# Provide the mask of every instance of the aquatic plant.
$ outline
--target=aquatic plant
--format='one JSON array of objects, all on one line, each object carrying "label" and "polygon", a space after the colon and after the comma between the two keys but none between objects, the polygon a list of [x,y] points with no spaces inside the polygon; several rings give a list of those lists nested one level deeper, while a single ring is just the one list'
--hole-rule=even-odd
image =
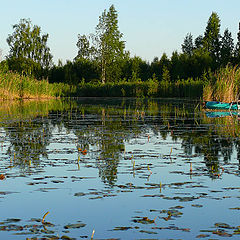
[{"label": "aquatic plant", "polygon": [[42,223],[43,225],[46,217],[49,213],[49,211],[47,211],[44,215],[42,219]]},{"label": "aquatic plant", "polygon": [[237,66],[233,66],[229,65],[224,68],[222,68],[217,72],[211,78],[205,85],[203,91],[203,100],[208,101],[215,101],[230,102],[238,100],[239,96],[240,74],[240,68]]},{"label": "aquatic plant", "polygon": [[71,91],[73,91],[69,85],[61,83],[57,83],[51,84],[46,80],[38,80],[33,77],[24,75],[25,74],[19,74],[15,72],[9,71],[5,71],[2,69],[0,69],[0,99],[31,99],[35,98],[36,99],[49,98],[61,96],[64,96]]},{"label": "aquatic plant", "polygon": [[87,97],[136,97],[140,98],[149,97],[161,97],[198,98],[202,96],[203,82],[200,78],[195,80],[191,78],[186,80],[180,80],[176,82],[171,82],[163,81],[157,82],[156,79],[150,79],[146,81],[136,81],[134,82],[128,81],[110,82],[105,84],[99,83],[81,83],[77,86],[76,91],[70,91],[74,96]]}]

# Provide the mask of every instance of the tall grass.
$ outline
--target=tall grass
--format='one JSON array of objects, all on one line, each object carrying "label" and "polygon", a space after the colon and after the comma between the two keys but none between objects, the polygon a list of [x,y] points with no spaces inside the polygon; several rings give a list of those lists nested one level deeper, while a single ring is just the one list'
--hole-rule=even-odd
[{"label": "tall grass", "polygon": [[4,71],[0,69],[0,99],[25,99],[42,98],[46,98],[57,97],[63,95],[65,95],[67,91],[68,92],[70,87],[68,85],[64,84],[49,84],[47,80],[37,80],[32,77],[18,74],[18,73],[13,72],[9,71]]},{"label": "tall grass", "polygon": [[203,90],[203,100],[208,101],[215,101],[230,102],[238,100],[239,96],[240,82],[240,68],[236,66],[235,67],[228,65],[227,67],[223,68],[222,68],[211,78],[209,82],[206,83]]},{"label": "tall grass", "polygon": [[199,80],[188,79],[186,80],[179,80],[176,82],[161,81],[159,82],[154,78],[143,82],[139,79],[133,82],[124,80],[117,82],[111,82],[104,84],[99,82],[89,83],[82,82],[77,85],[71,85],[63,83],[55,83],[51,84],[46,80],[37,80],[32,77],[21,75],[17,73],[9,71],[4,71],[0,69],[0,99],[37,99],[66,96],[71,97],[137,97],[141,98],[146,97],[172,97],[187,98],[189,97],[194,98],[198,98],[202,96],[203,81]]},{"label": "tall grass", "polygon": [[75,92],[71,92],[77,96],[88,97],[140,97],[138,98],[147,97],[169,97],[198,98],[202,97],[203,86],[203,82],[200,80],[195,80],[191,79],[185,80],[180,80],[176,82],[170,82],[164,81],[158,82],[153,79],[148,79],[150,80],[144,82],[140,81],[131,82],[125,81],[121,81],[117,83],[108,83],[104,84],[98,83],[80,83],[77,87]]}]

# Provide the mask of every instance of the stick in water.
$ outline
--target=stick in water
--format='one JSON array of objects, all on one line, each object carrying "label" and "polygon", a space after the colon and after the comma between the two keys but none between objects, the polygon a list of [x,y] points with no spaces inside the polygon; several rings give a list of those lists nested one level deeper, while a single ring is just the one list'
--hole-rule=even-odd
[{"label": "stick in water", "polygon": [[49,211],[45,213],[42,219],[42,224],[44,224],[44,221],[46,217],[49,213]]},{"label": "stick in water", "polygon": [[91,240],[92,240],[95,232],[95,230],[94,228],[91,236]]}]

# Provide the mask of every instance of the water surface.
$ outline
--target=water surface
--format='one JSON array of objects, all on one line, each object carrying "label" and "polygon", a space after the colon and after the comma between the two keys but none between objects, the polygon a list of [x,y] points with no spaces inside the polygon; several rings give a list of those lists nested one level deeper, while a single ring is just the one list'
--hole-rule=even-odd
[{"label": "water surface", "polygon": [[195,101],[170,99],[97,99],[57,100],[38,102],[1,102],[0,108],[0,239],[81,239],[105,239],[192,239],[196,238],[215,239],[229,238],[238,240],[240,231],[239,222],[240,199],[239,172],[240,147],[238,114],[234,113],[206,113]]}]

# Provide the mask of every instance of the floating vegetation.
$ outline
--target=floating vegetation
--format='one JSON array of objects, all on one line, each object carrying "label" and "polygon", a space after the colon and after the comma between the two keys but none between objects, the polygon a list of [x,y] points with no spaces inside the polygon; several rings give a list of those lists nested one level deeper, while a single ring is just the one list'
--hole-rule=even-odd
[{"label": "floating vegetation", "polygon": [[0,174],[0,180],[4,180],[6,178],[4,174]]}]

